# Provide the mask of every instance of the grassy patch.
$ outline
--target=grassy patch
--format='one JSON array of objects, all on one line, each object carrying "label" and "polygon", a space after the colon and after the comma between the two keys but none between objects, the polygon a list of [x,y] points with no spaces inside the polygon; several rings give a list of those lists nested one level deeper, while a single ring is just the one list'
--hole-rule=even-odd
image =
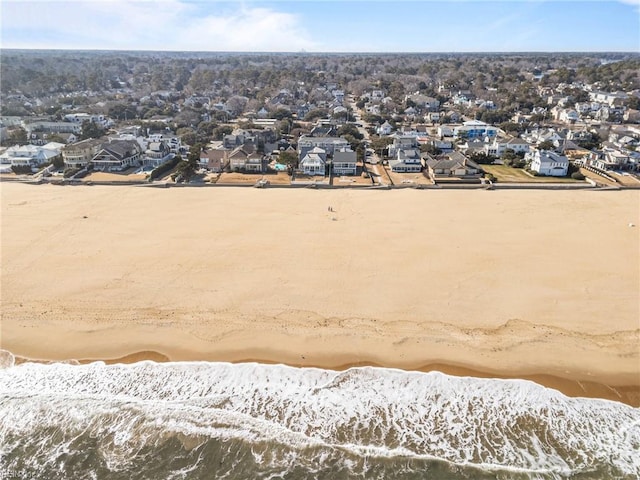
[{"label": "grassy patch", "polygon": [[524,170],[503,165],[481,165],[482,169],[487,173],[494,175],[498,182],[505,183],[577,183],[578,181],[569,177],[553,177],[547,176],[535,177],[527,174]]}]

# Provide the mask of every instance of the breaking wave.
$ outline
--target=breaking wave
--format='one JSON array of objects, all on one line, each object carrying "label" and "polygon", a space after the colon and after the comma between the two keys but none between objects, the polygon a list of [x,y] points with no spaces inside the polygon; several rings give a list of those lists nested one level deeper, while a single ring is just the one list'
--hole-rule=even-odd
[{"label": "breaking wave", "polygon": [[104,365],[101,361],[85,365],[24,363],[16,366],[5,358],[0,379],[0,470],[21,478],[109,479],[300,478],[559,479],[640,478],[640,409],[611,401],[570,397],[528,381],[485,379],[367,367],[336,371],[278,365],[189,362]]}]

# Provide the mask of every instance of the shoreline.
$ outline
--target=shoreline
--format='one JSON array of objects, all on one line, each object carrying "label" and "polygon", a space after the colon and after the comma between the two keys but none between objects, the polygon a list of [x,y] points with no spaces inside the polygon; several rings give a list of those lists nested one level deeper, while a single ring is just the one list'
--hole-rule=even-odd
[{"label": "shoreline", "polygon": [[[270,359],[252,358],[248,357],[240,360],[236,359],[227,363],[237,364],[246,363],[255,363],[269,365],[285,365],[296,368],[314,368],[337,371],[342,371],[362,367],[386,368],[427,373],[435,371],[451,376],[509,380],[526,380],[559,391],[568,397],[581,398],[601,399],[620,402],[636,408],[640,407],[640,384],[611,386],[603,383],[566,378],[548,374],[511,374],[507,375],[494,372],[487,372],[461,366],[439,363],[432,363],[405,369],[368,362],[355,362],[338,365],[306,364],[293,364]],[[179,362],[160,352],[147,350],[134,352],[120,357],[108,358],[88,358],[59,360],[37,359],[14,355],[16,365],[27,363],[41,363],[46,364],[65,363],[83,365],[95,362],[103,362],[107,365],[124,364],[131,364],[148,361],[156,363]],[[195,362],[208,360],[191,360]]]}]

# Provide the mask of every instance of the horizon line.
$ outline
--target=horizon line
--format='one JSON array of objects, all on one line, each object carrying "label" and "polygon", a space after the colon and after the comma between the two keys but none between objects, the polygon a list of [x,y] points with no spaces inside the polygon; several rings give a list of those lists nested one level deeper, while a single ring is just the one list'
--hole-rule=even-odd
[{"label": "horizon line", "polygon": [[0,51],[38,51],[61,52],[132,52],[155,53],[184,53],[233,54],[278,54],[319,55],[336,54],[340,55],[355,54],[374,54],[378,55],[393,54],[408,55],[419,54],[523,54],[527,53],[544,54],[630,54],[640,56],[640,52],[636,50],[503,50],[489,50],[467,51],[459,50],[443,51],[309,51],[305,50],[291,51],[273,51],[225,50],[173,50],[151,49],[95,48],[77,48],[61,47],[57,48],[37,47],[0,47]]}]

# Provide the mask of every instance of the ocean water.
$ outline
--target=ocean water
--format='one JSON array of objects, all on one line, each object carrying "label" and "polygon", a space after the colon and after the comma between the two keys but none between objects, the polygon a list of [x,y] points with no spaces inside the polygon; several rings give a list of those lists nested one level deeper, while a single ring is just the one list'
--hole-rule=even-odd
[{"label": "ocean water", "polygon": [[0,373],[0,479],[447,479],[640,479],[640,409],[610,401],[568,397],[528,381],[483,379],[377,368],[355,368],[340,372],[278,365],[212,363],[206,362],[172,363],[143,362],[127,365],[109,365],[99,362],[84,365],[27,363],[16,366],[8,353]]}]

